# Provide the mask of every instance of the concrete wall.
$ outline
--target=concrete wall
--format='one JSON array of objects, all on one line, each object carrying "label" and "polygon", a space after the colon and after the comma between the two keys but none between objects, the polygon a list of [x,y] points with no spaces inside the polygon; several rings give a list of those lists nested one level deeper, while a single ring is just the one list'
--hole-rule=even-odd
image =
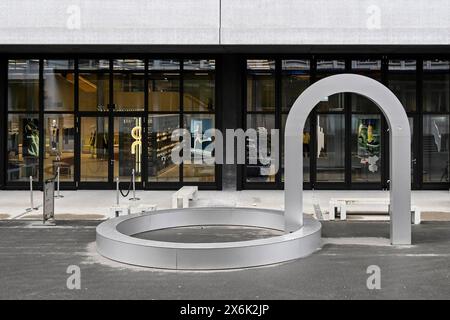
[{"label": "concrete wall", "polygon": [[7,44],[186,44],[229,45],[238,44],[414,44],[450,44],[450,0],[224,0],[39,0],[0,0],[0,44]]}]

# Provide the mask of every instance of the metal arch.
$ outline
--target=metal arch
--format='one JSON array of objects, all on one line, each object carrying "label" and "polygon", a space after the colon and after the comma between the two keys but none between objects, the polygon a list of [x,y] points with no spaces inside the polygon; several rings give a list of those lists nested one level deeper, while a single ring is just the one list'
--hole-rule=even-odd
[{"label": "metal arch", "polygon": [[290,232],[297,230],[303,226],[303,155],[303,146],[301,141],[304,125],[309,114],[322,98],[338,93],[349,92],[363,95],[375,103],[381,110],[385,116],[389,125],[390,141],[390,230],[391,243],[395,245],[411,244],[411,194],[410,129],[407,115],[402,105],[395,95],[385,86],[379,82],[364,76],[353,74],[339,74],[322,79],[308,87],[295,101],[287,117],[285,131],[285,231]]}]

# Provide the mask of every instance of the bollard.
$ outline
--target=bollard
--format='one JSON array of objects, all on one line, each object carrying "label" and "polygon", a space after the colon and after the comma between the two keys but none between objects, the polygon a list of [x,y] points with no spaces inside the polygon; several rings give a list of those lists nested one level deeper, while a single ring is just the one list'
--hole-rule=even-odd
[{"label": "bollard", "polygon": [[38,209],[37,207],[34,207],[33,190],[33,177],[31,176],[29,177],[30,185],[30,207],[26,209],[27,213],[29,211],[35,210],[39,210]]},{"label": "bollard", "polygon": [[119,184],[119,177],[116,177],[116,205],[119,206],[120,193]]},{"label": "bollard", "polygon": [[60,168],[58,165],[57,170],[57,193],[55,197],[56,198],[63,198],[64,196],[60,194]]},{"label": "bollard", "polygon": [[133,201],[140,200],[140,199],[136,197],[135,180],[135,171],[136,170],[132,169],[132,183],[133,193],[133,197],[129,199]]}]

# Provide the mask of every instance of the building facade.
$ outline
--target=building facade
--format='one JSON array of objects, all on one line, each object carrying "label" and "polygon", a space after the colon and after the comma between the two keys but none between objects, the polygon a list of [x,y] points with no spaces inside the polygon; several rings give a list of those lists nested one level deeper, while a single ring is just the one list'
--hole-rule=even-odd
[{"label": "building facade", "polygon": [[[184,185],[198,185],[202,188],[283,189],[283,129],[290,108],[297,97],[312,83],[330,75],[342,73],[357,73],[376,79],[391,89],[404,106],[410,121],[412,141],[412,188],[417,189],[449,189],[450,75],[450,3],[444,0],[428,1],[271,1],[193,0],[172,2],[135,0],[126,3],[98,1],[44,1],[39,5],[33,1],[4,1],[0,6],[0,45],[1,135],[0,184],[3,189],[28,189],[30,175],[38,188],[59,169],[62,188],[113,188],[116,176],[126,185],[134,171],[138,189],[172,189]],[[327,189],[389,189],[389,129],[381,110],[366,98],[348,92],[323,98],[310,115],[301,141],[304,147],[304,188]],[[279,146],[280,170],[267,175],[267,164],[174,164],[169,157],[175,143],[169,137],[177,127],[189,130],[194,145],[197,135],[211,128],[232,129],[280,130]],[[212,141],[203,137],[198,146],[202,154]]]}]

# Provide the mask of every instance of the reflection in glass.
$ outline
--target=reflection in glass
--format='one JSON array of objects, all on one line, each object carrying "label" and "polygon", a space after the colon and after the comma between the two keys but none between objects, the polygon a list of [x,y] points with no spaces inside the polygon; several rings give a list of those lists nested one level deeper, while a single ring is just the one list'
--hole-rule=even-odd
[{"label": "reflection in glass", "polygon": [[151,70],[179,70],[180,68],[180,64],[179,60],[165,59],[150,59],[148,62],[148,69]]},{"label": "reflection in glass", "polygon": [[[309,116],[304,127],[302,140],[303,142],[303,182],[310,182],[310,166],[311,144],[311,131],[310,124],[311,122]],[[282,114],[281,132],[280,134],[282,143],[281,158],[281,181],[284,182],[284,171],[285,149],[284,140],[285,126],[287,118],[287,114]]]},{"label": "reflection in glass", "polygon": [[248,72],[247,77],[247,111],[275,111],[275,75],[270,73],[252,72]]},{"label": "reflection in glass", "polygon": [[[306,60],[308,63],[301,63],[301,61],[295,60],[282,60],[283,69],[282,74],[282,86],[281,90],[282,106],[282,112],[288,112],[295,101],[302,92],[309,86],[310,82],[309,69],[309,62],[310,61]],[[296,66],[299,69],[295,69]]]},{"label": "reflection in glass", "polygon": [[39,111],[39,60],[8,60],[8,111]]},{"label": "reflection in glass", "polygon": [[321,72],[327,72],[331,70],[337,72],[341,72],[345,70],[345,60],[317,60],[316,67],[317,65],[316,69]]},{"label": "reflection in glass", "polygon": [[215,60],[206,60],[202,59],[204,60],[184,60],[183,63],[183,69],[186,70],[215,70]]},{"label": "reflection in glass", "polygon": [[[215,128],[214,115],[204,114],[193,114],[189,115],[184,115],[184,127],[191,132],[191,163],[183,163],[183,180],[190,182],[215,182],[215,164],[207,164],[203,161],[209,161],[214,155],[208,147],[214,138],[210,134],[206,133],[207,130]],[[200,155],[203,160],[201,164],[194,164],[195,155],[198,160]]]},{"label": "reflection in glass", "polygon": [[148,118],[148,176],[150,182],[158,182],[179,181],[179,166],[173,163],[171,157],[171,152],[177,142],[171,140],[171,135],[173,131],[179,127],[179,115],[166,114],[168,115],[150,115]]},{"label": "reflection in glass", "polygon": [[145,68],[145,65],[144,60],[136,59],[116,59],[118,60],[113,60],[113,69],[116,70],[142,70],[142,72]]},{"label": "reflection in glass", "polygon": [[108,136],[109,132],[107,117],[81,117],[80,150],[80,155],[81,159],[80,164],[80,182],[108,182],[108,176],[109,144]]},{"label": "reflection in glass", "polygon": [[363,114],[365,115],[352,114],[352,124],[351,151],[352,165],[351,169],[352,175],[352,182],[381,182],[381,176],[381,116],[378,114]]},{"label": "reflection in glass", "polygon": [[38,115],[32,114],[9,114],[7,128],[8,132],[7,143],[7,156],[8,160],[7,173],[7,181],[28,181],[30,176],[32,176],[34,181],[39,181],[39,122]]},{"label": "reflection in glass", "polygon": [[113,91],[114,111],[144,111],[144,73],[114,73],[113,78]]},{"label": "reflection in glass", "polygon": [[407,112],[414,112],[416,109],[416,60],[389,60],[388,86],[390,90],[395,94],[402,104]]},{"label": "reflection in glass", "polygon": [[192,73],[185,73],[183,81],[183,107],[185,111],[196,111],[209,112],[214,111],[215,103],[215,80],[214,73],[206,72],[196,72]]},{"label": "reflection in glass", "polygon": [[85,73],[80,71],[79,78],[78,89],[79,87],[79,111],[107,111],[109,102],[109,73],[105,72]]},{"label": "reflection in glass", "polygon": [[179,73],[157,73],[153,72],[149,74],[148,85],[148,102],[150,111],[173,111],[177,112],[180,108],[179,88]]},{"label": "reflection in glass", "polygon": [[44,79],[44,107],[45,111],[74,111],[74,77],[73,60],[44,60],[44,71],[43,75]]},{"label": "reflection in glass", "polygon": [[[275,116],[267,114],[247,114],[247,129],[252,128],[258,133],[256,142],[252,137],[247,137],[246,150],[246,178],[248,182],[275,182],[275,177],[276,173],[273,159],[269,162],[265,158],[262,164],[260,155],[258,153],[258,147],[260,143],[265,143],[267,146],[267,156],[271,158],[279,156],[270,154],[271,148],[271,129],[275,129]],[[251,159],[252,154],[256,156],[256,159]],[[267,139],[267,141],[263,141],[263,139]],[[274,142],[279,144],[279,141]]]},{"label": "reflection in glass", "polygon": [[326,182],[344,182],[345,178],[345,120],[343,114],[319,114],[317,118],[317,181]]},{"label": "reflection in glass", "polygon": [[140,117],[114,117],[114,177],[118,177],[122,180],[130,180],[132,176],[132,171],[134,168],[136,181],[141,181],[142,167],[142,135],[143,131],[142,126],[142,121]]},{"label": "reflection in glass", "polygon": [[423,115],[423,182],[449,182],[449,115]]},{"label": "reflection in glass", "polygon": [[274,71],[275,69],[275,60],[270,60],[262,59],[258,60],[254,59],[255,60],[247,60],[247,70],[270,70]]},{"label": "reflection in glass", "polygon": [[436,61],[424,61],[423,88],[423,110],[426,112],[450,112],[450,70],[449,72],[450,65],[450,61],[445,61],[440,60]]},{"label": "reflection in glass", "polygon": [[54,177],[57,173],[57,168],[60,167],[60,181],[74,181],[74,169],[75,165],[74,154],[74,142],[75,138],[74,117],[72,114],[45,114],[44,123],[45,128],[44,157],[44,179]]}]

